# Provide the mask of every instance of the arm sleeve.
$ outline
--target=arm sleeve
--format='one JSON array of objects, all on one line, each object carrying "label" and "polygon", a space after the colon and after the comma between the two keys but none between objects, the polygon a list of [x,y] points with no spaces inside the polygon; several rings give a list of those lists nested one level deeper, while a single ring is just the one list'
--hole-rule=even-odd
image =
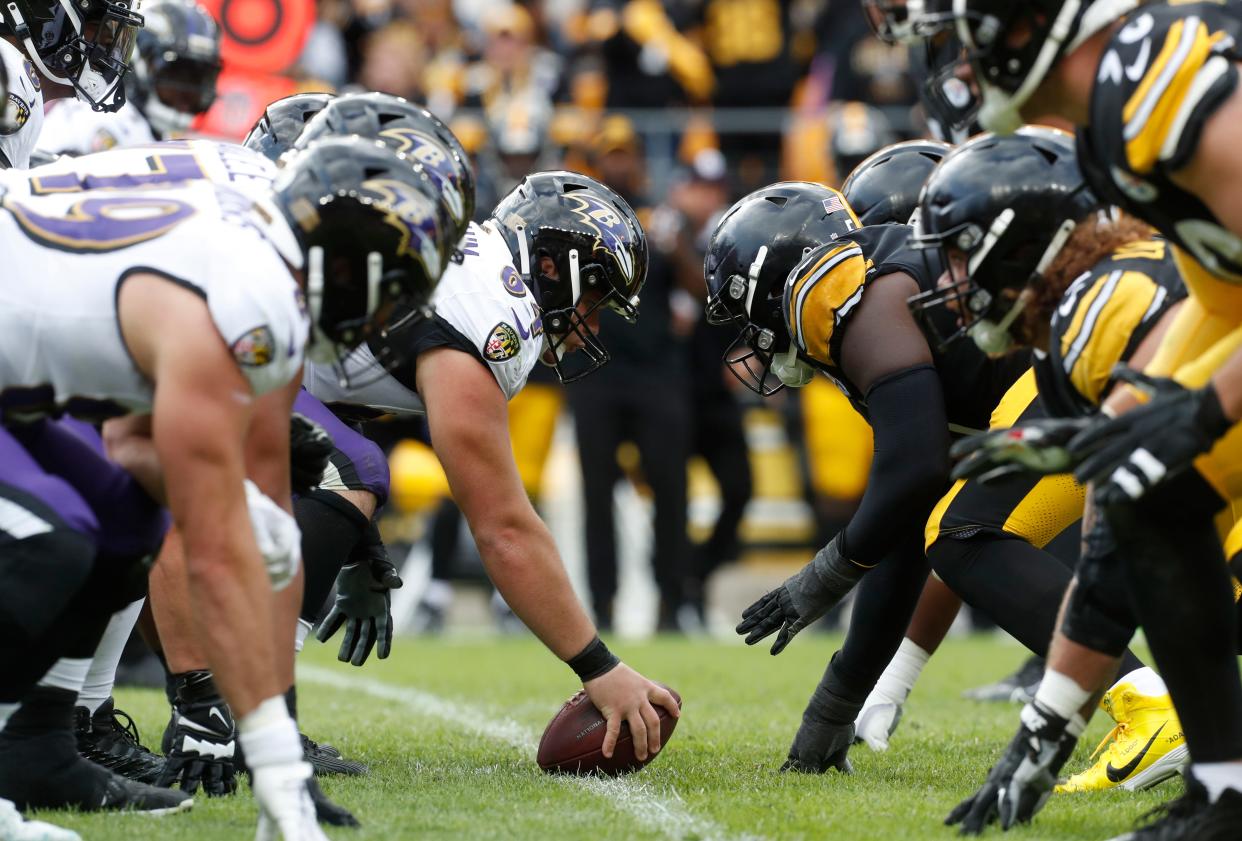
[{"label": "arm sleeve", "polygon": [[844,530],[844,555],[862,566],[873,566],[892,550],[896,540],[913,528],[920,529],[933,506],[947,485],[949,473],[949,437],[943,397],[938,376],[931,365],[921,365],[902,370],[877,380],[867,392],[868,415],[874,434],[874,455],[867,486],[858,510]]}]

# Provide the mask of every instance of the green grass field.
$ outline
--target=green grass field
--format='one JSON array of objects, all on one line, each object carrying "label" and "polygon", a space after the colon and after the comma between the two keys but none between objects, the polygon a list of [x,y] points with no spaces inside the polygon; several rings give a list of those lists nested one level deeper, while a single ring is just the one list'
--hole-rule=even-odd
[{"label": "green grass field", "polygon": [[[839,640],[807,633],[778,658],[731,643],[661,639],[613,646],[631,665],[681,691],[685,713],[665,753],[641,773],[619,781],[559,779],[543,775],[534,763],[535,745],[546,721],[577,687],[571,673],[530,639],[440,641],[398,640],[391,659],[359,669],[335,662],[335,647],[311,643],[301,659],[300,707],[305,732],[372,766],[365,778],[327,778],[322,787],[363,821],[361,830],[330,830],[333,839],[678,839],[931,839],[956,837],[939,823],[952,806],[973,790],[1016,725],[1017,707],[961,701],[960,689],[1007,674],[1021,659],[1021,649],[989,639],[950,640],[932,661],[911,698],[890,752],[878,755],[859,745],[852,750],[853,777],[776,774],[807,698]],[[239,794],[222,800],[199,797],[192,813],[160,819],[137,816],[43,813],[42,817],[76,829],[89,841],[144,838],[209,840],[251,838],[257,810],[246,785]],[[1056,796],[1032,826],[1013,830],[1006,839],[1107,839],[1128,827],[1137,815],[1180,792],[1180,784],[1168,783],[1152,792]],[[117,705],[135,715],[147,743],[157,743],[168,713],[160,692],[120,691]],[[1078,770],[1111,722],[1099,714],[1068,768]]]}]

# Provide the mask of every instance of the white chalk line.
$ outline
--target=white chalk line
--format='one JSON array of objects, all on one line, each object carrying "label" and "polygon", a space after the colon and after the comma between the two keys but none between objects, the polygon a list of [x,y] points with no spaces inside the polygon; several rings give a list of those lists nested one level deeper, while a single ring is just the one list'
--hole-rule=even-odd
[{"label": "white chalk line", "polygon": [[[538,736],[534,730],[511,719],[495,716],[482,708],[458,701],[453,701],[418,688],[392,684],[358,676],[346,676],[327,668],[299,664],[298,681],[367,695],[401,704],[418,716],[437,720],[468,732],[515,747],[533,756],[537,752]],[[646,829],[674,839],[698,838],[704,841],[759,841],[757,836],[731,836],[720,826],[687,810],[677,792],[671,788],[656,791],[652,786],[633,777],[581,777],[557,775],[549,778],[563,785],[576,787],[607,800],[618,810],[627,814]]]}]

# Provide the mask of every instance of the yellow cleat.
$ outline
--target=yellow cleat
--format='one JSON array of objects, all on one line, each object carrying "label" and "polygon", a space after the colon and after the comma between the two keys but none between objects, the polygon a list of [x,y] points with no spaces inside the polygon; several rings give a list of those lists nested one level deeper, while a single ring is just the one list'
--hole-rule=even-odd
[{"label": "yellow cleat", "polygon": [[1103,790],[1118,787],[1132,791],[1150,788],[1179,773],[1189,760],[1189,756],[1180,722],[1168,694],[1144,695],[1134,684],[1123,679],[1106,693],[1100,705],[1117,724],[1097,747],[1091,758],[1101,757],[1093,765],[1057,786],[1057,793],[1072,793]]}]

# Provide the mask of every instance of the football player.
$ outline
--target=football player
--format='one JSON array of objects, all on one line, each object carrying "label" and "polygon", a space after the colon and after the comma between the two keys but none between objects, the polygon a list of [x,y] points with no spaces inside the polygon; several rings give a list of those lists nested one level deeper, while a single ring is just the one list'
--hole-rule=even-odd
[{"label": "football player", "polygon": [[[607,350],[597,332],[599,314],[605,306],[628,318],[637,317],[637,296],[646,274],[646,236],[629,206],[607,187],[585,176],[566,172],[541,172],[526,177],[481,224],[471,223],[434,297],[435,317],[411,330],[394,331],[345,360],[345,376],[317,364],[307,369],[307,391],[339,413],[426,414],[433,446],[495,586],[511,609],[554,653],[571,666],[609,722],[605,751],[611,754],[622,720],[629,723],[640,757],[661,748],[653,703],[675,713],[676,705],[667,691],[622,664],[602,643],[571,590],[552,538],[529,502],[513,457],[506,420],[506,402],[521,389],[537,360],[554,367],[563,383],[579,379],[608,361]],[[340,574],[336,604],[318,633],[328,639],[342,619],[387,622],[386,592],[369,570],[345,568]],[[370,369],[395,346],[409,362],[370,384],[350,388],[352,373]],[[358,482],[362,471],[339,470],[320,489],[369,490]]]},{"label": "football player", "polygon": [[[1236,4],[1168,2],[1140,5],[1134,0],[1053,0],[1016,5],[982,0],[955,0],[952,18],[983,96],[980,118],[988,128],[1012,130],[1025,115],[1055,113],[1079,125],[1079,163],[1096,193],[1148,222],[1170,241],[1190,296],[1145,372],[1162,379],[1140,381],[1143,389],[1159,398],[1133,410],[1144,394],[1122,389],[1106,403],[1107,414],[1126,416],[1089,424],[1061,468],[1101,451],[1078,468],[1078,477],[1099,481],[1094,495],[1101,508],[1091,566],[1124,564],[1126,590],[1176,704],[1194,762],[1186,804],[1146,831],[1153,837],[1205,837],[1212,831],[1236,833],[1242,824],[1242,685],[1234,652],[1235,620],[1221,546],[1213,527],[1213,514],[1238,495],[1237,468],[1242,462],[1242,434],[1231,431],[1242,412],[1242,327],[1242,291],[1242,207],[1236,200],[1242,175],[1236,114],[1242,106],[1235,45],[1242,21]],[[1000,785],[1011,795],[1001,817],[1006,825],[1029,817],[1040,803],[1068,721],[1112,678],[1118,649],[1129,639],[1125,623],[1088,634],[1073,620],[1074,610],[1093,601],[1116,601],[1116,595],[1083,588],[1085,572],[1072,592],[1038,701],[1050,718],[1027,715],[1028,755],[1016,743],[980,794],[980,804]],[[1019,771],[1029,787],[1011,784]]]},{"label": "football player", "polygon": [[[379,625],[352,614],[341,658],[361,665],[378,642],[381,657],[386,657],[391,643],[387,585],[367,599],[371,570],[390,585],[401,583],[385,551],[372,517],[388,496],[388,463],[379,447],[336,418],[304,390],[298,394],[294,410],[326,427],[335,442],[326,481],[317,475],[305,481],[311,489],[297,495],[294,513],[304,534],[306,580],[294,648],[300,650],[313,625],[323,616],[323,605],[344,563],[353,558],[340,585],[356,597],[344,603],[377,602],[384,607]],[[473,211],[473,182],[465,155],[438,138],[452,135],[430,113],[395,96],[364,94],[335,99],[328,95],[306,94],[285,98],[270,105],[245,141],[247,146],[274,160],[293,149],[293,141],[301,136],[300,150],[323,138],[361,134],[385,143],[402,154],[409,152],[426,194],[436,198],[438,227],[445,231],[444,263]],[[196,723],[200,734],[212,725],[195,712],[223,706],[200,646],[185,631],[192,616],[179,552],[166,551],[153,582],[153,604],[170,673],[170,695],[177,717]],[[333,746],[302,737],[308,759],[319,774],[365,774],[366,765],[343,757]],[[228,757],[181,756],[173,726],[164,735],[179,763],[192,770],[211,765],[221,766],[208,782],[208,794],[227,794],[233,765]],[[312,792],[321,820],[338,825],[356,825],[352,816],[326,799],[313,783]],[[218,727],[212,735],[221,753],[233,742],[231,727]],[[353,379],[373,379],[384,372],[382,365],[375,371],[353,372]],[[291,713],[296,710],[296,688],[290,685],[285,694]],[[328,109],[312,130],[306,121]],[[182,785],[195,786],[194,778],[181,777]],[[365,588],[361,593],[347,587],[349,582]]]},{"label": "football player", "polygon": [[75,96],[97,111],[117,111],[126,100],[122,81],[129,68],[129,58],[143,19],[125,0],[88,0],[79,4],[65,0],[14,0],[0,9],[3,24],[0,52],[10,82],[6,125],[0,129],[0,167],[27,169],[44,121],[44,100]]},{"label": "football player", "polygon": [[[53,188],[37,179],[10,179],[0,218],[9,247],[32,250],[26,263],[48,269],[71,289],[24,283],[20,273],[6,281],[4,379],[5,498],[4,564],[20,585],[4,589],[6,636],[23,642],[6,650],[4,700],[9,721],[0,737],[4,787],[20,805],[124,806],[159,796],[180,809],[186,794],[139,787],[75,757],[71,733],[60,739],[60,717],[71,711],[72,698],[49,694],[12,712],[46,664],[74,642],[65,635],[89,636],[90,615],[101,614],[100,593],[123,589],[133,575],[132,545],[141,538],[114,510],[120,503],[114,468],[42,418],[59,410],[96,417],[150,412],[157,463],[141,478],[147,490],[167,499],[186,545],[192,583],[211,620],[201,630],[238,724],[261,809],[260,830],[266,837],[321,838],[304,782],[311,772],[280,692],[280,637],[292,637],[292,622],[273,624],[272,588],[287,585],[298,573],[299,538],[289,505],[289,414],[308,333],[312,353],[331,355],[358,342],[401,301],[426,301],[434,280],[409,248],[426,241],[429,205],[413,182],[409,159],[364,141],[342,141],[306,152],[273,186],[269,202],[205,180],[170,188],[74,190],[66,179]],[[44,575],[21,574],[37,558]],[[325,283],[323,265],[336,266],[332,284]]]},{"label": "football player", "polygon": [[81,99],[64,99],[49,103],[37,149],[52,155],[80,155],[120,146],[127,146],[167,139],[185,132],[195,117],[207,111],[215,100],[217,79],[220,71],[220,31],[209,12],[193,0],[156,0],[141,7],[145,25],[137,33],[134,63],[124,80],[126,103],[115,113],[95,111]]},{"label": "football player", "polygon": [[[1150,359],[1186,293],[1166,244],[1133,218],[1106,214],[1082,181],[1070,136],[1048,129],[1025,129],[1010,137],[983,135],[958,148],[932,176],[922,194],[919,241],[944,252],[951,267],[965,266],[962,276],[946,276],[940,283],[945,293],[912,303],[921,311],[935,306],[953,307],[964,321],[1002,323],[1017,301],[1022,307],[1005,332],[1013,343],[1040,347],[1034,368],[1007,393],[991,417],[993,429],[1050,416],[1077,416],[1093,410],[1113,387],[1112,369],[1119,360],[1141,365]],[[1012,473],[985,483],[960,479],[932,512],[926,531],[928,558],[941,580],[1040,656],[1044,656],[1072,570],[1043,549],[1081,516],[1084,490],[1070,477]],[[1122,725],[1095,767],[1070,779],[1063,790],[1080,791],[1112,787],[1147,788],[1177,773],[1187,753],[1175,713],[1160,678],[1125,651],[1118,679],[1102,706]],[[922,602],[904,642],[861,714],[858,729],[873,747],[883,747],[918,672],[946,633],[954,612],[929,622]],[[997,234],[985,250],[983,238],[971,245],[960,237],[971,228]]]},{"label": "football player", "polygon": [[1028,364],[1026,356],[993,360],[971,344],[943,346],[927,338],[905,304],[907,297],[932,290],[942,270],[935,254],[910,248],[911,229],[903,223],[862,227],[840,194],[817,185],[787,183],[770,186],[741,200],[720,220],[705,261],[709,319],[742,327],[725,360],[744,383],[762,395],[806,384],[817,371],[832,377],[872,426],[876,449],[866,490],[854,518],[806,567],[747,608],[737,629],[751,645],[776,632],[773,655],[859,584],[848,636],[813,694],[784,768],[803,771],[850,770],[847,754],[854,737],[854,721],[883,666],[897,648],[927,573],[920,531],[948,479],[949,424],[982,427],[992,406]]}]

